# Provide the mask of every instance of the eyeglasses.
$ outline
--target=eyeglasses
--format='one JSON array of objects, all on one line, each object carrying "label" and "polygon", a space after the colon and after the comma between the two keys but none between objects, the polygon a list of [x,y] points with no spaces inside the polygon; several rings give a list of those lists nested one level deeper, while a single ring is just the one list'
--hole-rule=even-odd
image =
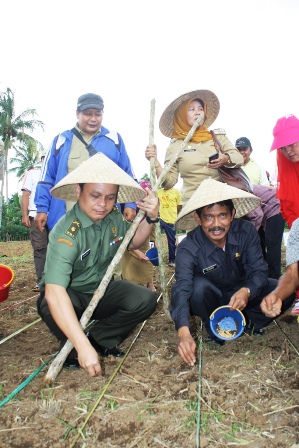
[{"label": "eyeglasses", "polygon": [[250,150],[250,147],[241,147],[237,148],[239,151],[240,152]]}]

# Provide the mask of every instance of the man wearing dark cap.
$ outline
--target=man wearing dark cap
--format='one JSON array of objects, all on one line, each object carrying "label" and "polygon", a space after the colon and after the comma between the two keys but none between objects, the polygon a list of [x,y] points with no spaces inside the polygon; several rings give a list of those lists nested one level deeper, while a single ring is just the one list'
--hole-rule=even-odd
[{"label": "man wearing dark cap", "polygon": [[[55,137],[45,159],[41,175],[40,181],[37,186],[35,197],[35,202],[37,209],[37,214],[35,220],[36,225],[40,231],[43,231],[47,223],[50,231],[56,223],[74,204],[51,197],[49,190],[65,176],[94,154],[100,152],[104,154],[108,157],[128,174],[134,178],[130,160],[126,151],[124,143],[120,135],[115,131],[111,131],[102,126],[104,106],[103,99],[99,95],[92,93],[86,93],[78,98],[76,114],[78,120],[76,125],[73,129],[65,131]],[[126,220],[132,221],[136,214],[136,204],[132,203],[126,203],[123,214]]]},{"label": "man wearing dark cap", "polygon": [[254,160],[250,158],[250,156],[253,150],[249,139],[245,137],[241,137],[236,140],[235,146],[238,150],[242,154],[244,161],[242,168],[245,172],[249,178],[253,185],[269,185],[269,182],[267,178],[266,172],[264,168],[259,166]]}]

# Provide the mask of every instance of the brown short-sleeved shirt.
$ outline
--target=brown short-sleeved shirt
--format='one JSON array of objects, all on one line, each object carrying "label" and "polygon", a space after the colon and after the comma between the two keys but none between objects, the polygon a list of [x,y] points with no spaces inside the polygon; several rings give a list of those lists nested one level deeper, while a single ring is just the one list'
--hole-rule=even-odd
[{"label": "brown short-sleeved shirt", "polygon": [[[183,180],[182,199],[182,205],[185,205],[202,181],[208,177],[221,182],[217,169],[211,169],[206,166],[210,156],[217,152],[215,148],[213,140],[208,141],[197,143],[190,142],[188,143],[167,175],[166,179],[163,183],[163,187],[167,188],[171,188],[177,183],[179,174]],[[232,163],[227,167],[240,167],[243,163],[243,157],[239,152],[232,144],[226,135],[215,131],[217,138],[221,144],[224,152],[229,154]],[[166,153],[164,164],[168,163],[173,153],[177,151],[182,142],[179,138],[174,141],[172,141]]]}]

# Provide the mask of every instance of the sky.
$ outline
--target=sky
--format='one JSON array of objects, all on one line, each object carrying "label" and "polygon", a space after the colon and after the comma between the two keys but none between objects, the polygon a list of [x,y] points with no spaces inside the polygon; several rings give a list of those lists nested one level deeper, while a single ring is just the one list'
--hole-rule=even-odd
[{"label": "sky", "polygon": [[[220,100],[220,112],[211,129],[223,128],[231,142],[242,136],[250,138],[253,149],[252,158],[272,172],[275,165],[275,152],[269,153],[272,140],[272,130],[278,118],[291,113],[299,117],[298,60],[298,30],[299,2],[295,0],[125,0],[90,0],[86,2],[75,0],[43,0],[11,0],[1,5],[1,20],[2,50],[0,76],[0,92],[8,87],[14,92],[17,114],[29,107],[37,110],[39,119],[45,123],[45,131],[37,131],[33,134],[47,149],[56,134],[75,126],[77,97],[89,91],[101,95],[105,103],[103,125],[122,134],[137,179],[149,172],[149,163],[143,154],[149,141],[150,100],[155,99],[155,116],[154,139],[158,149],[158,159],[163,162],[169,139],[160,133],[159,120],[163,111],[177,97],[192,90],[207,89],[215,93]],[[9,190],[9,196],[22,187],[11,175]]]}]

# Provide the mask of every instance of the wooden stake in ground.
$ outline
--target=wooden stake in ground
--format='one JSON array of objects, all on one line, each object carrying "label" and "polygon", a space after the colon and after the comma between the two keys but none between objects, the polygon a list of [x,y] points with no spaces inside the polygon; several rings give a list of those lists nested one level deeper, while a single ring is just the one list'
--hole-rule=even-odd
[{"label": "wooden stake in ground", "polygon": [[[169,296],[166,282],[166,278],[165,265],[163,257],[163,249],[162,238],[161,234],[160,223],[159,222],[155,224],[155,235],[156,245],[158,252],[159,265],[160,281],[162,291],[163,299],[163,306],[164,312],[168,320],[172,321],[170,314],[169,308]],[[152,99],[151,104],[150,116],[149,131],[149,145],[154,145],[154,128],[155,106],[155,99]],[[156,183],[155,164],[155,160],[153,156],[150,160],[150,179],[152,187],[154,187]]]},{"label": "wooden stake in ground", "polygon": [[[120,260],[129,242],[135,233],[139,224],[144,216],[144,212],[140,210],[134,220],[125,237],[106,272],[106,273],[99,286],[95,292],[91,301],[80,319],[81,328],[85,328],[91,317],[93,312],[101,298],[102,298],[114,272],[116,266]],[[51,365],[44,380],[45,383],[51,383],[55,380],[61,369],[65,360],[73,347],[72,343],[68,340]],[[171,158],[170,162],[164,166],[164,168],[155,185],[152,189],[155,194],[164,180],[164,178],[175,162],[178,156],[192,137],[201,120],[202,117],[199,117],[194,124],[185,139],[180,146],[175,154]]]}]

